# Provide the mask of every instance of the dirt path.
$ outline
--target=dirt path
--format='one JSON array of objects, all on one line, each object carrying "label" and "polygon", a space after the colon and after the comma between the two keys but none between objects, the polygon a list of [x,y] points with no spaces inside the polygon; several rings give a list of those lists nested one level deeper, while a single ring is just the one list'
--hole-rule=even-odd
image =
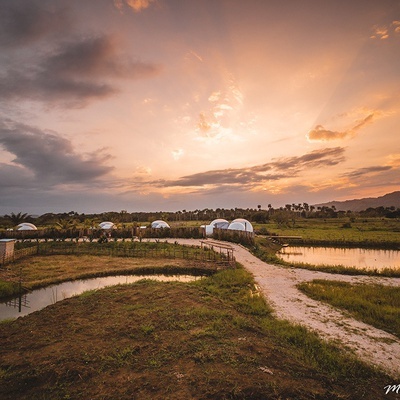
[{"label": "dirt path", "polygon": [[[261,291],[275,310],[276,316],[307,327],[317,332],[323,337],[334,341],[340,345],[352,349],[362,359],[383,369],[394,378],[400,378],[400,341],[397,337],[347,316],[339,310],[315,300],[311,299],[299,291],[295,286],[299,283],[316,279],[324,279],[363,283],[374,283],[400,286],[400,278],[387,278],[343,275],[298,269],[285,268],[266,263],[251,254],[243,246],[231,244],[235,251],[235,257],[244,267],[254,275],[256,282],[259,286]],[[178,243],[190,245],[199,245],[201,241],[192,239],[178,239]]]}]

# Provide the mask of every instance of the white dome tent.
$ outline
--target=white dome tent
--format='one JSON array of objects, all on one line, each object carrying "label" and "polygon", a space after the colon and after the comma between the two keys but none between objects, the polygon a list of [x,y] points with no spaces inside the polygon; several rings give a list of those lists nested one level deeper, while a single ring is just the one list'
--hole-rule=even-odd
[{"label": "white dome tent", "polygon": [[114,223],[109,221],[105,221],[99,224],[100,229],[107,230],[116,229],[116,227]]},{"label": "white dome tent", "polygon": [[244,230],[248,232],[253,232],[254,230],[252,224],[247,220],[242,218],[238,218],[234,220],[233,220],[231,224],[238,222],[239,223],[243,224],[244,228],[245,228]]},{"label": "white dome tent", "polygon": [[227,228],[228,230],[245,231],[246,229],[244,224],[240,222],[231,222],[233,223],[229,224],[228,228]]},{"label": "white dome tent", "polygon": [[151,223],[151,228],[159,229],[162,228],[170,228],[169,224],[166,222],[162,220],[156,220]]},{"label": "white dome tent", "polygon": [[17,226],[17,230],[20,231],[33,230],[37,230],[37,228],[34,224],[28,223],[22,223]]},{"label": "white dome tent", "polygon": [[227,229],[228,225],[229,227],[229,223],[227,220],[220,218],[213,220],[209,225],[201,226],[204,227],[206,232],[206,236],[211,236],[213,233],[214,228]]}]

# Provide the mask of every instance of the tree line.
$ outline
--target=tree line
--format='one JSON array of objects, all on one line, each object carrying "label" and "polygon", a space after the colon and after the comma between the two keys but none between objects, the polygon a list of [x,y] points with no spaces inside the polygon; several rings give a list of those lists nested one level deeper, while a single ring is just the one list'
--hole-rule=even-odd
[{"label": "tree line", "polygon": [[73,211],[61,213],[47,213],[35,217],[21,212],[0,216],[0,228],[13,228],[23,222],[29,222],[39,226],[50,226],[61,229],[70,229],[79,226],[86,228],[96,228],[101,221],[110,221],[122,227],[129,225],[139,225],[160,219],[169,222],[192,221],[211,221],[217,218],[223,218],[230,221],[237,218],[243,218],[256,223],[266,223],[272,220],[281,225],[300,217],[305,218],[314,218],[367,217],[400,218],[400,208],[392,207],[371,207],[359,212],[337,210],[334,206],[330,207],[326,206],[318,207],[304,203],[292,203],[275,209],[270,203],[265,209],[260,204],[255,208],[238,208],[224,209],[226,208],[186,210],[171,212],[160,211],[156,212],[129,212],[125,210],[92,214],[80,213]]}]

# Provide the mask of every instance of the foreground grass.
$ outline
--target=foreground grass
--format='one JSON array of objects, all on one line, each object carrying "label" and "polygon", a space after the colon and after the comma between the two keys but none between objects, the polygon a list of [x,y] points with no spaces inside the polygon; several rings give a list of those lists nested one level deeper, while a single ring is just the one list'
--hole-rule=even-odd
[{"label": "foreground grass", "polygon": [[379,285],[368,285],[350,284],[345,282],[341,282],[324,280],[313,280],[315,281],[302,283],[298,287],[306,294],[314,299],[326,302],[334,306],[350,312],[351,315],[357,319],[393,334],[400,338],[400,287],[394,287]]},{"label": "foreground grass", "polygon": [[23,318],[0,325],[0,398],[5,399],[78,399],[82,398],[101,399],[344,399],[380,399],[385,387],[391,379],[317,337],[304,328],[274,319],[271,315],[271,309],[257,292],[252,276],[242,268],[224,271],[190,284],[143,281],[130,285],[112,287],[68,299]]}]

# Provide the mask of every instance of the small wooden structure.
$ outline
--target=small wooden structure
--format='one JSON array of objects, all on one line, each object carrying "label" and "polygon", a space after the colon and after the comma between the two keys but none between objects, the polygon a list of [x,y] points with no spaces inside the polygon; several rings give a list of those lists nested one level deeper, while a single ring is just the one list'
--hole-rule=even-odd
[{"label": "small wooden structure", "polygon": [[204,246],[211,248],[213,251],[215,247],[216,248],[218,249],[220,254],[224,254],[226,256],[227,262],[230,266],[234,267],[235,265],[235,259],[233,253],[234,253],[234,249],[231,245],[214,241],[210,240],[202,240],[200,241],[201,245],[201,248],[206,247]]},{"label": "small wooden structure", "polygon": [[8,262],[13,261],[14,257],[14,249],[15,239],[0,239],[0,264],[4,265]]}]

